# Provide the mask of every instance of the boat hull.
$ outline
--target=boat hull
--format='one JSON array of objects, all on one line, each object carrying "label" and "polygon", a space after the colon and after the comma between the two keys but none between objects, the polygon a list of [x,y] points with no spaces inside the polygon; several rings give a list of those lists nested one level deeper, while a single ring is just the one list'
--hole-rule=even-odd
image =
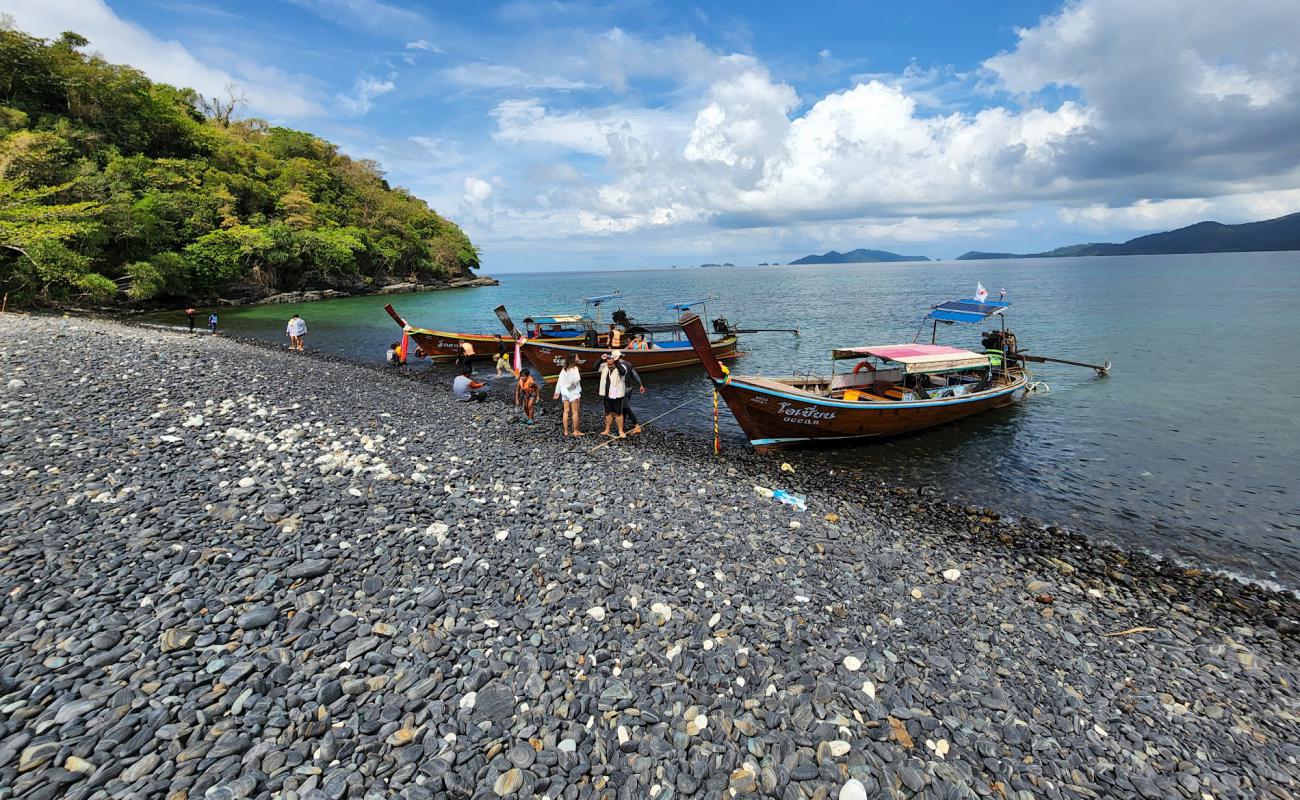
[{"label": "boat hull", "polygon": [[[408,334],[432,361],[440,363],[452,362],[462,357],[463,351],[462,343],[468,342],[473,349],[473,359],[483,359],[496,357],[500,339],[494,335],[447,332],[422,329],[411,329]],[[563,342],[577,337],[571,336],[538,339],[541,342]],[[514,345],[506,336],[504,340],[507,354],[512,354]]]},{"label": "boat hull", "polygon": [[[549,384],[556,381],[565,358],[572,357],[583,377],[595,377],[598,373],[601,356],[611,353],[610,348],[589,348],[558,343],[529,340],[523,345],[523,354],[535,371]],[[621,350],[621,358],[634,367],[639,374],[682,367],[697,366],[701,363],[699,357],[691,347],[670,347],[644,350]],[[734,358],[739,354],[736,336],[726,336],[710,343],[714,358],[721,360]]]},{"label": "boat hull", "polygon": [[730,381],[716,380],[715,385],[752,445],[759,452],[815,444],[851,444],[897,436],[949,423],[988,410],[1012,404],[1025,396],[1027,379],[1022,374],[1010,376],[1004,385],[970,396],[946,399],[869,403],[809,397],[796,390],[783,391],[775,387],[750,384],[742,378]]}]

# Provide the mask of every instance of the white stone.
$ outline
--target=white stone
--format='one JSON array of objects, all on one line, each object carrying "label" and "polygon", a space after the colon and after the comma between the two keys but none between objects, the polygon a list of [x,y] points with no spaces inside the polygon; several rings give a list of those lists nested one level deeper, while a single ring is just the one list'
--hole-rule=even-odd
[{"label": "white stone", "polygon": [[801,527],[801,523],[797,520],[791,520],[788,526],[792,529],[797,529]]},{"label": "white stone", "polygon": [[159,437],[161,442],[168,443],[177,443],[182,441],[181,437],[174,435],[163,435]]},{"label": "white stone", "polygon": [[850,779],[842,787],[838,795],[838,800],[868,800],[868,794],[862,782],[856,779]]},{"label": "white stone", "polygon": [[716,626],[720,620],[721,616],[720,613],[715,612],[710,618],[707,625],[711,628]]},{"label": "white stone", "polygon": [[855,656],[849,655],[844,658],[842,663],[845,669],[851,672],[854,672],[861,668],[862,664],[861,660]]},{"label": "white stone", "polygon": [[658,602],[651,604],[650,609],[652,613],[657,614],[662,618],[664,622],[670,621],[672,617],[672,608],[665,603]]},{"label": "white stone", "polygon": [[949,751],[949,744],[945,739],[941,739],[935,742],[934,751],[937,757],[944,758]]},{"label": "white stone", "polygon": [[182,427],[201,427],[204,423],[204,419],[202,415],[197,414],[187,418],[182,424]]},{"label": "white stone", "polygon": [[876,698],[876,688],[874,683],[870,680],[865,680],[862,686],[862,691],[866,694],[873,700]]},{"label": "white stone", "polygon": [[698,714],[693,721],[696,727],[701,730],[707,728],[708,722],[708,717],[704,714]]},{"label": "white stone", "polygon": [[20,379],[14,378],[7,381],[7,388],[13,390],[22,388],[26,386],[26,382]]},{"label": "white stone", "polygon": [[598,622],[603,622],[606,616],[606,610],[601,606],[593,606],[587,610],[587,614]]},{"label": "white stone", "polygon": [[459,702],[459,707],[462,709],[470,709],[474,708],[476,701],[476,693],[474,690],[463,695]]},{"label": "white stone", "polygon": [[961,575],[961,570],[953,568],[944,571],[942,574],[945,579],[949,581],[956,581]]},{"label": "white stone", "polygon": [[845,755],[850,751],[851,747],[850,743],[844,740],[833,740],[829,742],[829,751],[833,757],[840,757]]},{"label": "white stone", "polygon": [[248,488],[254,486],[257,482],[255,478],[251,477],[243,477],[238,482],[238,486],[241,488]]},{"label": "white stone", "polygon": [[425,530],[423,535],[437,537],[447,534],[449,530],[449,526],[447,524],[440,522],[431,523]]}]

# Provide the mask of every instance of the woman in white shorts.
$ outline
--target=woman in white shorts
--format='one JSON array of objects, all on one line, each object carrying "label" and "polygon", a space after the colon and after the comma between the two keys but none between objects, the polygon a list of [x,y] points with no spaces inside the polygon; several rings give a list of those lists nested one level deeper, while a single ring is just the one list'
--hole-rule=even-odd
[{"label": "woman in white shorts", "polygon": [[562,400],[563,404],[562,418],[563,424],[563,436],[571,435],[576,437],[585,435],[579,429],[581,386],[580,370],[571,356],[566,356],[564,364],[558,377],[554,398]]}]

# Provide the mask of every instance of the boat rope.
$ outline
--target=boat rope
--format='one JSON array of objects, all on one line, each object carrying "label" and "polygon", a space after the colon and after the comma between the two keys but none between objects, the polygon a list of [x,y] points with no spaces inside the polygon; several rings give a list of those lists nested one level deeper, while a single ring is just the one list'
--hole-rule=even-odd
[{"label": "boat rope", "polygon": [[[647,421],[640,423],[640,427],[644,428],[648,425],[672,413],[693,402],[704,399],[704,395],[691,398],[669,409]],[[618,440],[618,437],[612,437],[591,448],[588,452],[594,452]]]},{"label": "boat rope", "polygon": [[1050,392],[1050,387],[1045,381],[1035,381],[1027,383],[1026,387],[1028,392],[1036,393],[1041,392]]},{"label": "boat rope", "polygon": [[721,446],[719,428],[719,394],[715,388],[712,394],[713,415],[714,451],[715,455],[720,454]]}]

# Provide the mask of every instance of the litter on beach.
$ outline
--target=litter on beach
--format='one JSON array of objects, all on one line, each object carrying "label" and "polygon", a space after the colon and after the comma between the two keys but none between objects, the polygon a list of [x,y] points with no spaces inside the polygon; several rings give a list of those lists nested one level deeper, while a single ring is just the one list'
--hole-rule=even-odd
[{"label": "litter on beach", "polygon": [[777,500],[793,507],[798,511],[806,511],[806,497],[793,494],[781,489],[771,489],[764,487],[755,485],[754,489],[757,494],[763,497]]}]

